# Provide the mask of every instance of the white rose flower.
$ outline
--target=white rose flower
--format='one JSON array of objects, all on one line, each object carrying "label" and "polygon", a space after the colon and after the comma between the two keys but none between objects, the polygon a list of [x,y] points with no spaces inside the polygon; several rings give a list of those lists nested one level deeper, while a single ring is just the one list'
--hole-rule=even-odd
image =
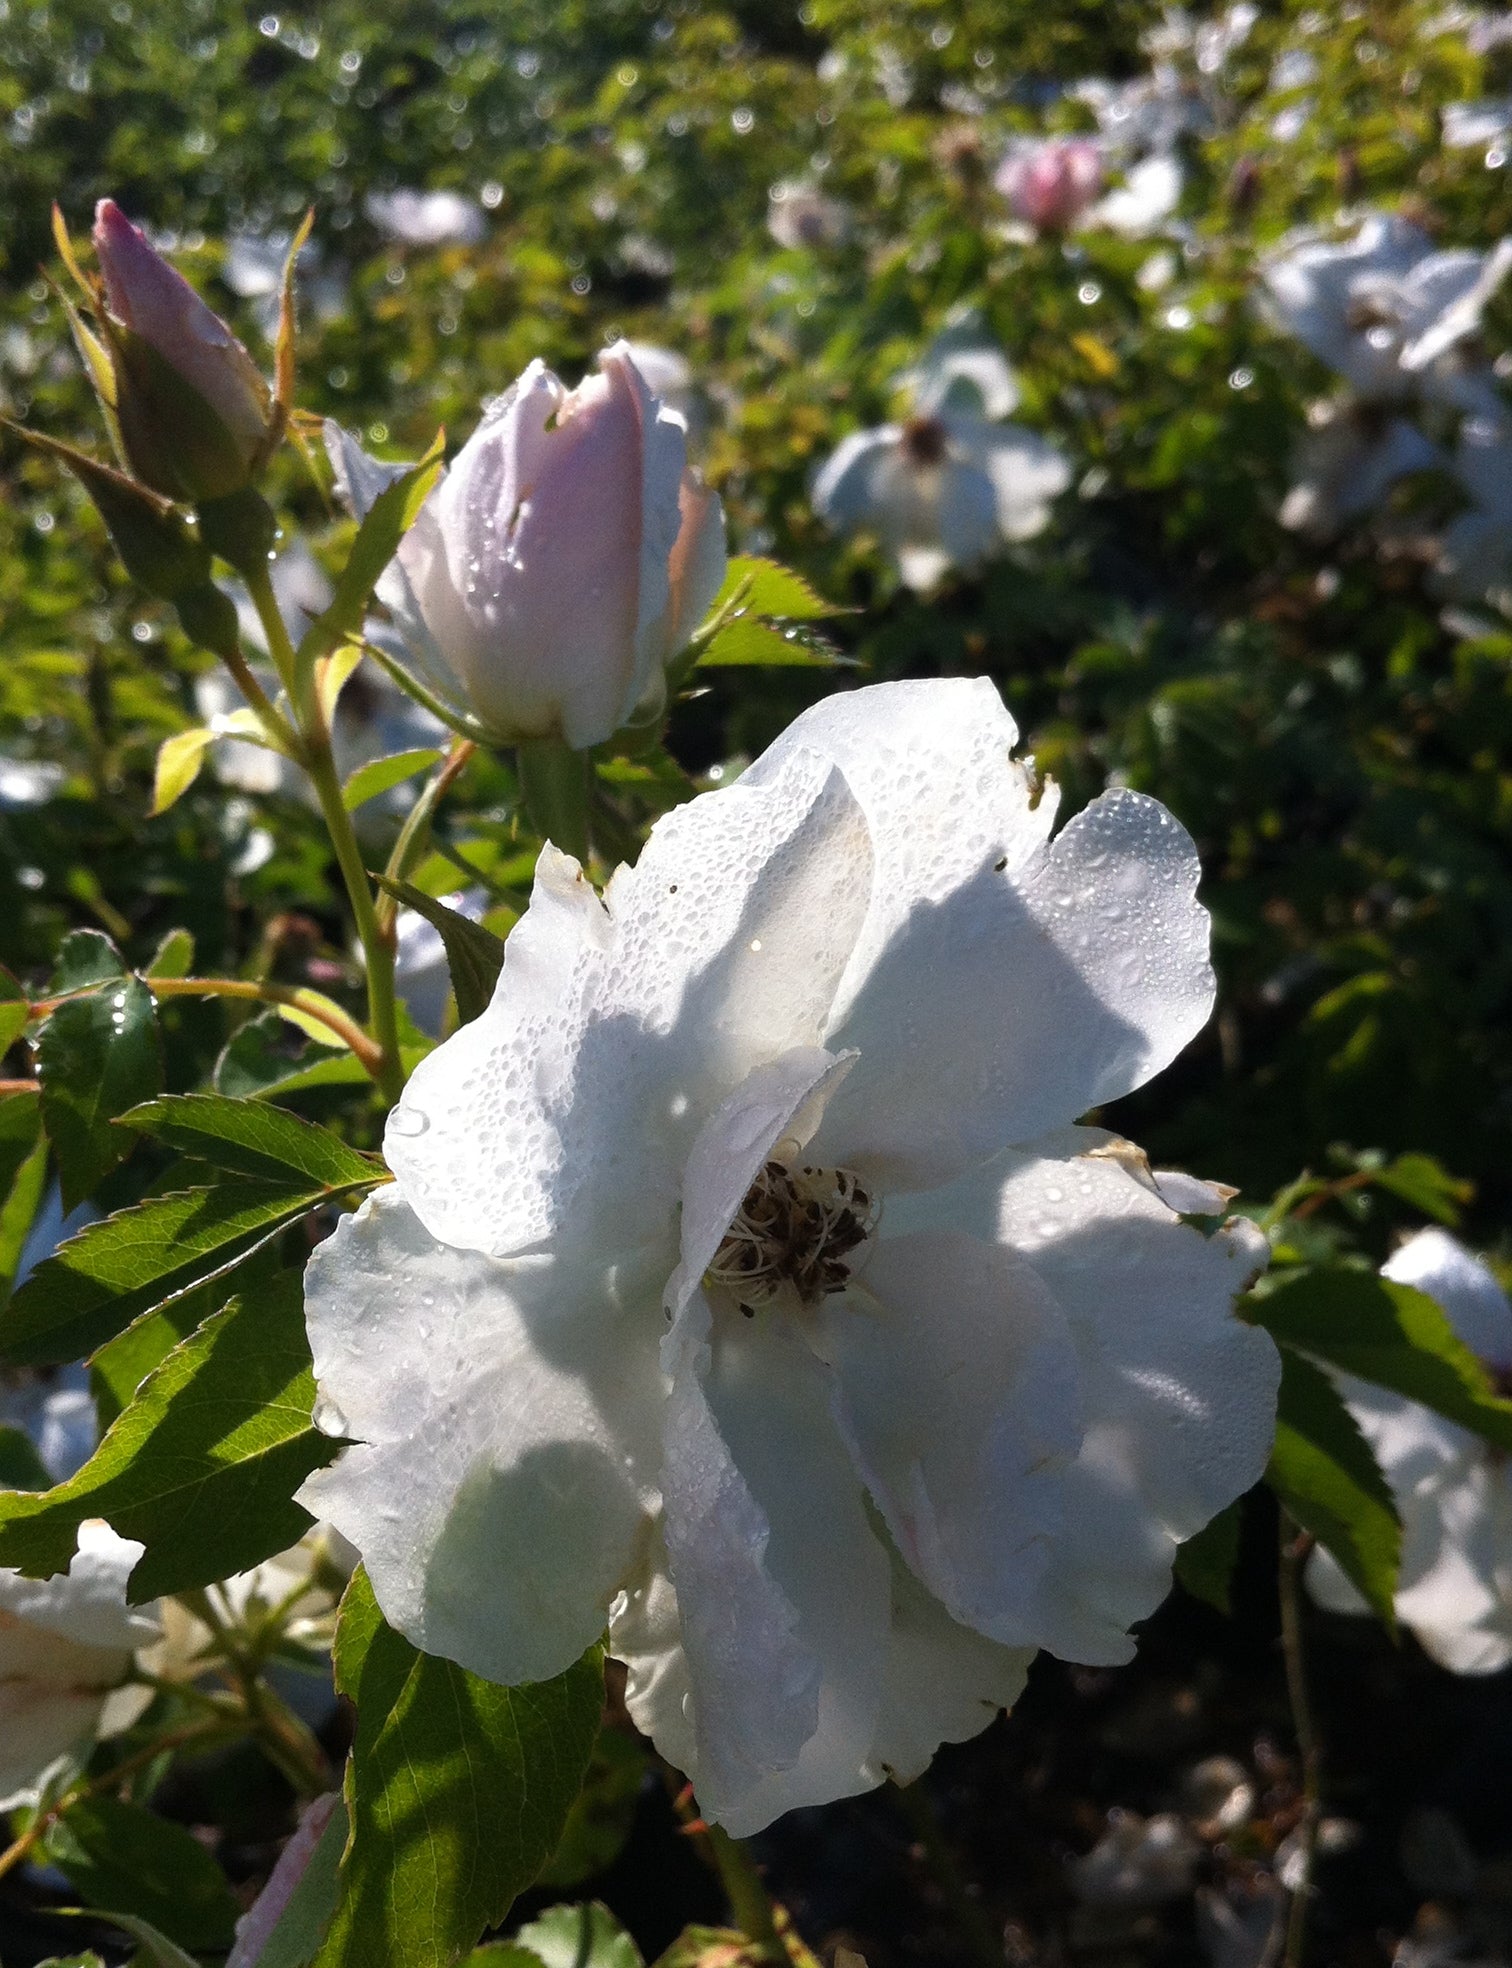
[{"label": "white rose flower", "polygon": [[773,186],[769,192],[768,231],[778,244],[789,249],[833,248],[843,243],[851,228],[851,216],[847,206],[806,181],[784,181]]},{"label": "white rose flower", "polygon": [[1346,400],[1315,403],[1309,415],[1309,429],[1297,447],[1293,463],[1296,478],[1278,514],[1283,526],[1326,540],[1377,504],[1401,477],[1446,463],[1442,453],[1408,420],[1380,406]]},{"label": "white rose flower", "polygon": [[1170,154],[1155,154],[1138,161],[1127,170],[1123,184],[1107,194],[1086,213],[1083,223],[1088,228],[1102,227],[1136,239],[1159,229],[1176,211],[1182,195],[1185,171],[1178,158]]},{"label": "white rose flower", "polygon": [[815,510],[837,530],[873,532],[894,559],[904,583],[922,592],[933,588],[952,566],[970,570],[1007,542],[1025,541],[1044,530],[1053,500],[1071,483],[1071,464],[1051,442],[1021,425],[999,422],[1018,401],[1018,385],[1000,348],[970,319],[947,326],[916,367],[897,380],[911,397],[913,412],[905,421],[850,433],[822,467],[813,484]]},{"label": "white rose flower", "polygon": [[1397,402],[1419,393],[1470,413],[1494,412],[1499,400],[1488,373],[1465,360],[1465,344],[1478,333],[1485,306],[1512,267],[1512,241],[1504,241],[1487,256],[1466,250],[1438,251],[1422,230],[1394,214],[1370,212],[1352,238],[1342,241],[1314,232],[1293,234],[1268,256],[1261,269],[1262,303],[1276,325],[1302,342],[1368,401]]},{"label": "white rose flower", "polygon": [[[1050,840],[1057,796],[1009,757],[1018,733],[989,682],[950,678],[835,694],[808,712],[733,785],[673,810],[600,899],[573,861],[547,846],[490,1008],[421,1063],[389,1121],[385,1151],[396,1178],[313,1255],[306,1296],[322,1426],[355,1441],[300,1496],[358,1547],[385,1615],[418,1646],[506,1684],[556,1675],[610,1624],[610,1650],[629,1662],[629,1711],[696,1784],[701,1808],[735,1833],[925,1766],[941,1740],[969,1737],[1016,1695],[1035,1647],[1098,1663],[1130,1658],[1129,1628],[1165,1596],[1174,1549],[1261,1474],[1270,1446],[1278,1362],[1268,1337],[1230,1314],[1264,1246],[1245,1222],[1206,1237],[1169,1207],[1137,1151],[1073,1119],[1156,1074],[1206,1021],[1214,994],[1192,842],[1160,804],[1124,790],[1105,794]],[[1219,1213],[1223,1196],[1188,1180],[1178,1207]]]},{"label": "white rose flower", "polygon": [[1462,424],[1453,460],[1454,472],[1471,502],[1447,527],[1440,543],[1435,569],[1435,587],[1451,599],[1473,602],[1491,594],[1505,603],[1512,586],[1512,420],[1503,416],[1492,419],[1469,418]]},{"label": "white rose flower", "polygon": [[423,191],[406,187],[387,192],[369,192],[364,200],[364,212],[376,228],[395,243],[424,248],[453,244],[476,245],[485,237],[486,223],[483,210],[475,201],[453,190]]},{"label": "white rose flower", "polygon": [[[1403,1545],[1395,1612],[1432,1658],[1455,1673],[1495,1673],[1512,1661],[1512,1476],[1504,1454],[1479,1437],[1399,1394],[1346,1375],[1334,1375],[1390,1486],[1402,1521]],[[1414,1235],[1382,1268],[1382,1276],[1424,1292],[1441,1306],[1459,1337],[1503,1385],[1512,1370],[1512,1306],[1490,1271],[1448,1233],[1433,1227]],[[1369,1609],[1329,1554],[1318,1546],[1309,1559],[1306,1577],[1312,1596],[1331,1611],[1365,1614]]]},{"label": "white rose flower", "polygon": [[67,1572],[46,1580],[31,1580],[12,1570],[0,1570],[0,1810],[11,1808],[29,1793],[50,1763],[115,1722],[121,1727],[142,1704],[131,1703],[111,1717],[111,1699],[130,1666],[134,1651],[159,1634],[152,1608],[129,1608],[125,1595],[127,1579],[144,1547],[118,1537],[102,1520],[90,1519],[80,1525],[77,1550]]}]

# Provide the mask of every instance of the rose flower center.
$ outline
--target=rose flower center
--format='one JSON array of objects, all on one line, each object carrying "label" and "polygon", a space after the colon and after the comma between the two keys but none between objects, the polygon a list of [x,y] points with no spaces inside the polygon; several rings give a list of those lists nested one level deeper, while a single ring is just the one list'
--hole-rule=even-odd
[{"label": "rose flower center", "polygon": [[747,1318],[790,1286],[801,1304],[809,1305],[846,1288],[858,1252],[875,1227],[878,1213],[875,1200],[853,1172],[839,1168],[789,1167],[773,1159],[761,1168],[723,1239],[706,1274],[706,1282],[729,1292]]},{"label": "rose flower center", "polygon": [[903,424],[901,439],[902,448],[910,463],[919,468],[927,468],[939,465],[946,456],[948,433],[945,426],[938,418],[927,416],[912,416]]}]

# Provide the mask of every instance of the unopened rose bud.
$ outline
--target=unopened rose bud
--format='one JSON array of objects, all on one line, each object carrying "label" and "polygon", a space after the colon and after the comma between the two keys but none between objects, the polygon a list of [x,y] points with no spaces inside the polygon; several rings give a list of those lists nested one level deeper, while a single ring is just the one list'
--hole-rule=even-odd
[{"label": "unopened rose bud", "polygon": [[115,374],[117,419],[131,466],[145,482],[171,498],[194,501],[221,499],[248,486],[267,451],[274,414],[270,391],[243,344],[110,199],[98,204],[93,237],[104,282],[107,315],[104,324]]},{"label": "unopened rose bud", "polygon": [[685,430],[646,386],[624,343],[600,355],[598,372],[570,391],[537,360],[493,406],[426,502],[399,550],[399,563],[435,658],[451,672],[467,709],[500,742],[559,737],[577,751],[593,746],[660,702],[666,661],[686,645],[721,585],[727,561],[720,501],[686,465]]},{"label": "unopened rose bud", "polygon": [[1103,178],[1102,158],[1096,144],[1086,139],[1053,140],[1013,151],[1000,165],[994,181],[1007,200],[1016,217],[1042,232],[1068,229],[1097,197]]}]

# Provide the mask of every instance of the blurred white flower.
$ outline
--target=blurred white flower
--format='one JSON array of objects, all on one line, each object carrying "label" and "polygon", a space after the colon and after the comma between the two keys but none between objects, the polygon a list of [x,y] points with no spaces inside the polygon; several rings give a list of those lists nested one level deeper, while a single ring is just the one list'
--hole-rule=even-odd
[{"label": "blurred white flower", "polygon": [[63,768],[55,762],[49,761],[0,757],[0,810],[12,810],[43,805],[55,795],[67,776]]},{"label": "blurred white flower", "polygon": [[1418,227],[1392,213],[1369,213],[1353,237],[1340,242],[1316,232],[1292,234],[1267,256],[1261,267],[1262,304],[1276,326],[1296,337],[1368,402],[1400,402],[1419,393],[1463,411],[1480,414],[1500,404],[1490,377],[1480,364],[1466,361],[1466,344],[1478,333],[1485,306],[1512,266],[1512,241],[1504,241],[1487,256],[1466,250],[1438,251]]},{"label": "blurred white flower", "polygon": [[[256,234],[239,231],[228,236],[220,276],[232,291],[251,304],[251,311],[264,337],[273,338],[278,325],[284,269],[292,238],[291,233]],[[332,320],[344,311],[348,297],[346,272],[327,265],[314,241],[308,241],[299,253],[296,278],[296,300],[300,319]]]},{"label": "blurred white flower", "polygon": [[1200,1887],[1195,1895],[1197,1936],[1210,1968],[1273,1968],[1280,1956],[1290,1902],[1287,1893],[1272,1874],[1261,1872],[1247,1880],[1231,1880],[1224,1891]]},{"label": "blurred white flower", "polygon": [[389,1121],[385,1151],[397,1181],[340,1224],[306,1274],[320,1425],[354,1441],[300,1496],[358,1546],[386,1617],[419,1646],[508,1684],[557,1674],[609,1623],[634,1719],[695,1782],[701,1808],[734,1832],[923,1768],[940,1741],[969,1737],[1016,1695],[1033,1648],[1112,1663],[1168,1589],[1174,1549],[1259,1476],[1270,1446],[1278,1365],[1270,1340],[1232,1316],[1231,1299],[1263,1259],[1263,1239],[1240,1220],[1208,1238],[1168,1207],[1137,1149],[1071,1121],[1156,1074],[1207,1020],[1214,992],[1192,842],[1159,803],[1123,790],[1103,795],[1051,840],[1057,795],[1009,757],[1017,732],[989,682],[948,679],[837,693],[810,710],[734,784],[667,813],[600,900],[573,861],[547,846],[490,1009],[422,1061]]},{"label": "blurred white flower", "polygon": [[913,413],[904,422],[851,433],[822,467],[812,487],[815,510],[837,530],[873,532],[894,559],[906,584],[927,592],[952,567],[972,569],[1004,543],[1025,540],[1044,530],[1052,502],[1071,483],[1071,464],[1050,441],[1020,425],[996,421],[1017,403],[1017,384],[1004,356],[971,319],[946,328],[916,367],[898,380],[912,397]]},{"label": "blurred white flower", "polygon": [[0,1569],[0,1811],[24,1800],[50,1763],[96,1735],[126,1724],[142,1705],[139,1690],[121,1690],[124,1700],[113,1701],[137,1650],[159,1633],[153,1608],[129,1608],[125,1595],[126,1582],[144,1547],[118,1537],[102,1520],[88,1519],[80,1525],[76,1552],[67,1572],[40,1582]]},{"label": "blurred white flower", "polygon": [[1170,63],[1160,63],[1147,75],[1119,83],[1093,77],[1074,84],[1068,94],[1091,109],[1108,157],[1127,163],[1148,155],[1171,156],[1184,136],[1210,134],[1213,126],[1212,112],[1196,89]]},{"label": "blurred white flower", "polygon": [[[295,1545],[249,1570],[206,1588],[220,1627],[255,1633],[274,1617],[284,1637],[308,1649],[328,1651],[332,1643],[337,1605],[357,1560],[351,1546],[328,1525],[316,1523]],[[162,1680],[193,1681],[224,1651],[216,1630],[196,1613],[185,1598],[165,1598],[157,1608],[158,1636],[140,1655],[142,1668]],[[329,1707],[330,1689],[325,1685],[321,1707]]]},{"label": "blurred white flower", "polygon": [[1203,1848],[1177,1813],[1163,1813],[1147,1818],[1133,1811],[1110,1811],[1107,1831],[1090,1852],[1069,1862],[1066,1869],[1073,1892],[1084,1905],[1107,1911],[1132,1911],[1150,1908],[1191,1893]]},{"label": "blurred white flower", "polygon": [[842,243],[849,233],[851,221],[849,208],[811,183],[803,181],[784,181],[770,187],[768,210],[768,231],[778,244],[789,249],[834,247]]},{"label": "blurred white flower", "polygon": [[98,1435],[96,1412],[90,1391],[88,1370],[81,1363],[62,1367],[36,1370],[0,1368],[0,1425],[18,1429],[28,1437],[52,1483],[62,1482],[77,1471],[92,1454]]},{"label": "blurred white flower", "polygon": [[1319,539],[1333,538],[1347,523],[1375,507],[1400,477],[1446,463],[1443,454],[1412,423],[1380,406],[1345,399],[1316,403],[1309,413],[1309,429],[1297,446],[1293,461],[1295,480],[1282,505],[1279,517],[1284,526]]},{"label": "blurred white flower", "polygon": [[[621,342],[599,354],[598,372],[570,391],[538,360],[497,400],[426,500],[376,591],[391,613],[407,661],[440,702],[482,723],[498,743],[557,736],[577,750],[605,741],[631,719],[650,715],[665,695],[664,664],[688,642],[720,587],[727,563],[721,502],[686,462],[686,431],[680,418],[666,414]],[[360,517],[393,475],[330,423],[326,439],[342,494]]]},{"label": "blurred white flower", "polygon": [[1512,130],[1512,96],[1449,103],[1442,108],[1442,143],[1449,148],[1481,148],[1501,142]]},{"label": "blurred white flower", "polygon": [[423,248],[454,244],[477,245],[487,233],[483,209],[477,202],[453,190],[422,191],[407,187],[387,192],[370,191],[363,200],[365,214],[379,231],[398,244]]},{"label": "blurred white flower", "polygon": [[[400,908],[395,925],[397,942],[395,976],[396,991],[419,1030],[439,1038],[452,985],[444,944],[439,932],[427,919],[410,908]],[[480,921],[489,906],[487,893],[479,887],[441,897],[444,905],[474,921]]]},{"label": "blurred white flower", "polygon": [[1437,591],[1454,600],[1476,601],[1489,595],[1504,600],[1512,591],[1512,420],[1501,418],[1495,420],[1467,419],[1461,428],[1453,462],[1453,471],[1472,503],[1447,526],[1440,544],[1433,577]]},{"label": "blurred white flower", "polygon": [[1131,237],[1142,237],[1159,228],[1176,210],[1180,202],[1184,179],[1183,166],[1175,156],[1169,154],[1149,156],[1129,166],[1122,184],[1111,191],[1087,212],[1084,222],[1088,228],[1101,227]]},{"label": "blurred white flower", "polygon": [[[1336,1379],[1391,1488],[1404,1529],[1396,1612],[1432,1658],[1453,1672],[1471,1674],[1492,1673],[1512,1662],[1512,1473],[1503,1452],[1404,1396],[1343,1374]],[[1415,1235],[1381,1268],[1383,1276],[1423,1291],[1440,1305],[1459,1337],[1499,1381],[1512,1373],[1512,1306],[1490,1271],[1448,1233],[1433,1227]],[[1369,1608],[1321,1545],[1309,1559],[1306,1578],[1314,1599],[1332,1611],[1364,1614]]]}]

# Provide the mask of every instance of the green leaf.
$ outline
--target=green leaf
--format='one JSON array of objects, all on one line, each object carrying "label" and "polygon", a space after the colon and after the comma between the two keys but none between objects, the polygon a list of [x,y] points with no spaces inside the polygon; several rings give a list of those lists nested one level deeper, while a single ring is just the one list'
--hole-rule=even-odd
[{"label": "green leaf", "polygon": [[781,629],[751,616],[738,616],[719,630],[701,650],[696,661],[699,668],[730,666],[833,667],[839,659],[836,650],[813,631],[792,627]]},{"label": "green leaf", "polygon": [[349,813],[413,776],[433,766],[442,756],[436,748],[416,748],[374,760],[355,769],[345,781],[342,792],[343,805]]},{"label": "green leaf", "polygon": [[1186,1591],[1226,1615],[1231,1613],[1231,1583],[1239,1556],[1242,1507],[1236,1502],[1229,1505],[1202,1530],[1179,1547],[1175,1559],[1175,1577]]},{"label": "green leaf", "polygon": [[445,435],[439,432],[425,455],[381,492],[363,520],[354,539],[332,603],[308,628],[298,650],[302,661],[326,653],[359,632],[374,588],[442,470]]},{"label": "green leaf", "polygon": [[1395,1627],[1393,1602],[1400,1561],[1401,1532],[1390,1490],[1355,1421],[1324,1371],[1300,1355],[1283,1347],[1277,1434],[1266,1479],[1290,1515],[1332,1553],[1344,1572],[1388,1626]]},{"label": "green leaf", "polygon": [[352,1148],[328,1130],[275,1107],[213,1094],[167,1095],[124,1114],[120,1124],[145,1133],[184,1154],[238,1174],[286,1182],[292,1175],[335,1189],[380,1179],[387,1173],[381,1162]]},{"label": "green leaf", "polygon": [[0,1494],[0,1564],[45,1577],[68,1567],[82,1518],[103,1515],[122,1536],[146,1546],[132,1573],[127,1592],[134,1603],[203,1586],[252,1566],[295,1543],[314,1520],[291,1497],[306,1476],[336,1455],[339,1445],[314,1429],[310,1416],[315,1394],[299,1273],[284,1272],[268,1287],[233,1299],[167,1355],[109,1429],[91,1459],[70,1480],[42,1494]]},{"label": "green leaf", "polygon": [[1512,1448],[1512,1402],[1497,1396],[1480,1361],[1459,1339],[1443,1310],[1424,1293],[1371,1273],[1338,1266],[1319,1266],[1244,1302],[1244,1315],[1270,1332],[1275,1339],[1355,1376],[1390,1388],[1477,1432],[1501,1448]]},{"label": "green leaf", "polygon": [[0,1316],[0,1356],[22,1365],[56,1364],[76,1359],[125,1329],[137,1317],[210,1278],[227,1274],[264,1242],[333,1196],[324,1186],[269,1184],[261,1181],[239,1180],[155,1197],[85,1228],[40,1265]]},{"label": "green leaf", "polygon": [[1405,1154],[1397,1157],[1375,1173],[1376,1183],[1424,1214],[1451,1228],[1458,1227],[1464,1206],[1473,1198],[1474,1185],[1450,1175],[1436,1159],[1424,1154]]},{"label": "green leaf", "polygon": [[[140,1968],[144,1961],[150,1961],[152,1968],[200,1968],[200,1964],[152,1923],[128,1911],[102,1909],[88,1917],[108,1922],[139,1941],[146,1953],[132,1956],[132,1968]],[[55,1914],[80,1915],[80,1909],[56,1908],[50,1910]]]},{"label": "green leaf", "polygon": [[155,762],[153,795],[147,817],[157,817],[169,810],[194,783],[202,767],[206,751],[218,734],[207,727],[197,727],[168,736],[159,746]]},{"label": "green leaf", "polygon": [[340,1864],[349,1833],[349,1822],[345,1801],[339,1795],[308,1807],[313,1811],[330,1802],[330,1813],[309,1856],[272,1929],[262,1940],[255,1957],[255,1968],[307,1968],[329,1928],[338,1900]]},{"label": "green leaf", "polygon": [[0,1195],[7,1194],[41,1138],[41,1119],[37,1088],[0,1095]]},{"label": "green leaf", "polygon": [[228,1303],[235,1287],[248,1296],[273,1279],[281,1267],[275,1245],[265,1244],[240,1266],[232,1279],[214,1278],[179,1295],[163,1306],[143,1314],[94,1353],[89,1362],[90,1382],[96,1405],[99,1428],[102,1433],[135,1398],[143,1382],[177,1344]]},{"label": "green leaf", "polygon": [[53,1823],[43,1840],[47,1858],[61,1870],[87,1905],[146,1920],[177,1946],[221,1950],[230,1947],[239,1906],[213,1857],[188,1830],[138,1805],[113,1796],[82,1798]]},{"label": "green leaf", "polygon": [[352,1833],[343,1868],[343,1897],[316,1968],[448,1968],[488,1925],[498,1923],[553,1849],[583,1777],[598,1728],[602,1697],[601,1652],[596,1645],[575,1665],[550,1682],[506,1689],[479,1679],[450,1662],[420,1654],[383,1621],[364,1571],[359,1568],[343,1600],[336,1644],[336,1686],[357,1704],[357,1735],[345,1778]]},{"label": "green leaf", "polygon": [[798,621],[823,619],[847,612],[837,605],[827,602],[797,573],[766,557],[738,556],[730,561],[724,581],[710,612],[716,614],[734,599],[742,614]]},{"label": "green leaf", "polygon": [[583,1787],[572,1807],[555,1853],[539,1877],[538,1884],[563,1891],[604,1870],[618,1855],[630,1833],[648,1764],[644,1747],[618,1731],[605,1728],[596,1744]]},{"label": "green leaf", "polygon": [[177,979],[189,975],[193,968],[195,949],[194,937],[187,929],[180,927],[169,931],[162,939],[155,954],[142,973],[145,978]]},{"label": "green leaf", "polygon": [[38,1968],[107,1968],[100,1956],[92,1952],[88,1952],[64,1957],[50,1957],[38,1964]]},{"label": "green leaf", "polygon": [[0,1056],[25,1032],[29,1020],[29,1004],[25,991],[9,970],[0,964]]},{"label": "green leaf", "polygon": [[40,1140],[16,1173],[0,1207],[0,1312],[10,1302],[13,1285],[27,1241],[43,1198],[47,1182],[48,1154],[47,1144]]},{"label": "green leaf", "polygon": [[39,1457],[34,1444],[24,1430],[8,1425],[0,1425],[0,1488],[28,1491],[44,1491],[50,1486],[52,1479]]},{"label": "green leaf", "polygon": [[491,932],[407,882],[378,875],[382,887],[433,925],[442,938],[461,1024],[468,1023],[481,1014],[490,1002],[504,959],[505,942]]},{"label": "green leaf", "polygon": [[91,929],[79,929],[68,934],[61,943],[56,964],[48,985],[48,996],[56,996],[80,991],[126,977],[127,968],[114,942],[103,932]]},{"label": "green leaf", "polygon": [[162,1084],[162,1066],[152,994],[140,980],[132,976],[86,996],[62,1002],[44,1024],[38,1051],[43,1123],[56,1155],[65,1210],[76,1207],[131,1149],[133,1136],[115,1126],[115,1117],[155,1095]]},{"label": "green leaf", "polygon": [[466,1956],[460,1968],[543,1968],[540,1958],[530,1950],[510,1942],[492,1942],[478,1947]]},{"label": "green leaf", "polygon": [[594,1902],[548,1909],[516,1933],[515,1943],[530,1950],[546,1968],[644,1968],[643,1956],[632,1938],[603,1904]]}]

